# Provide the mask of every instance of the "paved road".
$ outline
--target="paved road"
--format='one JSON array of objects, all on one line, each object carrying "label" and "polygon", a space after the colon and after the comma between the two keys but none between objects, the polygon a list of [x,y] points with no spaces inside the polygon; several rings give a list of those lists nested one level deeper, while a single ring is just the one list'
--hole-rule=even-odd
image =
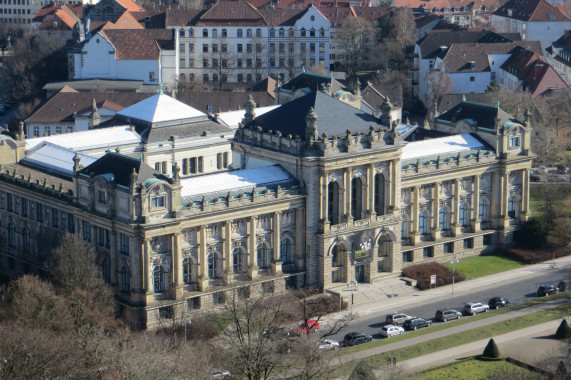
[{"label": "paved road", "polygon": [[[401,304],[392,305],[389,310],[403,312],[413,316],[419,316],[428,319],[433,318],[437,310],[443,308],[451,308],[461,311],[466,302],[480,302],[487,303],[493,296],[502,296],[508,298],[512,304],[519,304],[536,297],[537,287],[542,284],[550,284],[554,282],[554,277],[558,281],[566,276],[565,269],[555,271],[542,270],[537,272],[528,273],[525,278],[517,277],[513,280],[504,283],[482,284],[471,291],[455,291],[455,295],[451,295],[451,291],[443,292],[436,297],[426,300],[419,299],[419,302],[415,303],[405,299]],[[361,331],[371,335],[376,339],[381,339],[379,332],[384,323],[386,313],[379,312],[371,314],[364,314],[360,313],[361,317],[353,322],[342,333],[335,335],[332,339],[342,340],[344,334],[349,331]],[[423,293],[419,293],[416,298],[421,298]]]}]

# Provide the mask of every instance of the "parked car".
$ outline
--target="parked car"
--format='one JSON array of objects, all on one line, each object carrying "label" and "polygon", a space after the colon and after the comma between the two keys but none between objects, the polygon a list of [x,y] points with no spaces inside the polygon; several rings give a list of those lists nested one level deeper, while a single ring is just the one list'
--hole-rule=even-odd
[{"label": "parked car", "polygon": [[551,285],[541,285],[540,287],[539,285],[537,292],[537,296],[539,297],[556,294],[558,291],[558,290],[555,286]]},{"label": "parked car", "polygon": [[316,320],[307,320],[307,325],[303,323],[300,324],[298,328],[298,332],[301,334],[307,334],[309,329],[309,332],[318,332],[316,331],[320,329],[320,322]]},{"label": "parked car", "polygon": [[338,350],[340,347],[340,345],[338,341],[328,339],[324,339],[320,341],[319,344],[318,348],[321,350]]},{"label": "parked car", "polygon": [[400,335],[404,333],[404,328],[399,326],[391,325],[386,325],[381,328],[380,334],[383,336],[388,338],[396,335]]},{"label": "parked car", "polygon": [[424,318],[413,318],[415,319],[410,319],[405,321],[403,325],[404,329],[409,331],[412,330],[416,330],[420,328],[427,327],[431,326],[432,322],[433,321],[422,319]]},{"label": "parked car", "polygon": [[569,290],[570,286],[569,284],[569,280],[561,280],[558,284],[558,290],[559,292],[563,292]]},{"label": "parked car", "polygon": [[387,315],[386,318],[386,323],[394,325],[401,325],[407,320],[412,318],[412,317],[404,313],[400,313],[396,312],[398,313],[392,313]]},{"label": "parked car", "polygon": [[352,346],[360,344],[369,342],[372,340],[372,336],[361,332],[352,332],[347,334],[346,334],[342,342],[343,347],[344,346]]},{"label": "parked car", "polygon": [[501,297],[492,297],[494,298],[490,299],[488,304],[490,309],[496,309],[504,307],[507,307],[511,305],[510,301],[508,299]]},{"label": "parked car", "polygon": [[452,309],[446,309],[442,310],[439,310],[436,312],[435,319],[440,321],[445,322],[452,319],[458,319],[462,317],[462,313],[456,310]]},{"label": "parked car", "polygon": [[468,303],[464,306],[464,310],[463,310],[466,315],[474,315],[479,313],[486,312],[489,310],[489,306],[485,304],[479,303]]},{"label": "parked car", "polygon": [[210,377],[213,379],[222,379],[230,376],[232,374],[228,371],[226,370],[216,369],[218,368],[213,368],[210,373]]}]

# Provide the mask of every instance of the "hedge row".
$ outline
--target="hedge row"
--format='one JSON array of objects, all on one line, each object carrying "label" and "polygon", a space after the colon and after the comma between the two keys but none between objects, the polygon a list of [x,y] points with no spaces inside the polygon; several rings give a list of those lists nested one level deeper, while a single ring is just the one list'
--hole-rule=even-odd
[{"label": "hedge row", "polygon": [[527,249],[519,247],[513,247],[505,249],[505,255],[512,258],[528,264],[534,264],[550,260],[557,258],[571,255],[571,247],[569,246],[565,247],[549,246],[542,249]]},{"label": "hedge row", "polygon": [[[417,280],[417,287],[422,290],[430,288],[431,275],[436,275],[437,282],[435,286],[441,286],[451,284],[453,276],[452,270],[439,263],[432,262],[430,263],[424,263],[405,267],[402,271],[402,276],[412,278]],[[455,272],[454,278],[455,282],[465,281],[465,275],[458,272]]]}]

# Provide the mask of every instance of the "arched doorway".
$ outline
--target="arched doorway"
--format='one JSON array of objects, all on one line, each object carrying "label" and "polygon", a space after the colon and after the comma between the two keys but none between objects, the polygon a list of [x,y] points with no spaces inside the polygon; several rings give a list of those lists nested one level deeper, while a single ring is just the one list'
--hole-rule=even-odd
[{"label": "arched doorway", "polygon": [[347,282],[347,255],[348,253],[346,249],[342,244],[336,243],[332,248],[330,253],[331,267],[331,282]]},{"label": "arched doorway", "polygon": [[388,233],[383,233],[379,238],[377,242],[378,254],[378,272],[390,272],[390,261],[393,254],[393,241],[391,237]]}]

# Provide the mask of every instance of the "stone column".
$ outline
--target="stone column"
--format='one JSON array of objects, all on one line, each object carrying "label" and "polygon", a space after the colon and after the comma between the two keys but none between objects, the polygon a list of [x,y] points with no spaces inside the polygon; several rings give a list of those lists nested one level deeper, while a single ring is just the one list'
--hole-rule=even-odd
[{"label": "stone column", "polygon": [[282,273],[282,263],[280,260],[280,217],[281,213],[282,212],[278,211],[272,214],[272,241],[273,245],[272,250],[272,271],[276,273]]},{"label": "stone column", "polygon": [[473,213],[472,218],[472,231],[476,233],[481,231],[480,230],[479,209],[480,187],[480,175],[475,175],[473,178],[473,183],[472,206]]},{"label": "stone column", "polygon": [[118,279],[117,272],[117,233],[113,230],[111,230],[111,234],[110,239],[111,239],[110,250],[110,281],[112,285],[117,284],[117,277]]},{"label": "stone column", "polygon": [[433,237],[436,241],[441,238],[441,231],[439,227],[439,199],[440,183],[436,181],[433,185],[433,190],[432,203],[433,201],[432,214],[433,216],[432,221]]},{"label": "stone column", "polygon": [[530,173],[528,168],[522,170],[522,195],[521,206],[520,221],[522,222],[527,221],[528,216],[529,212],[529,200],[530,184],[529,177]]},{"label": "stone column", "polygon": [[172,234],[172,259],[173,271],[172,269],[173,277],[172,281],[174,293],[170,292],[175,296],[175,299],[180,299],[183,295],[183,288],[184,284],[183,277],[182,252],[181,248],[182,244],[182,236],[180,232]]},{"label": "stone column", "polygon": [[459,179],[455,179],[453,186],[454,187],[453,192],[454,190],[453,206],[451,222],[451,228],[454,236],[458,236],[461,232],[461,227],[459,224],[459,216],[460,194],[460,183]]},{"label": "stone column", "polygon": [[347,222],[350,218],[352,221],[351,212],[351,195],[350,197],[351,189],[351,172],[350,168],[343,168],[343,175],[344,179],[343,180],[344,184],[343,199],[342,222]]},{"label": "stone column", "polygon": [[207,265],[206,252],[206,230],[204,226],[199,226],[197,232],[198,254],[198,282],[200,290],[204,290],[206,286],[208,279]]},{"label": "stone column", "polygon": [[253,281],[258,276],[257,257],[256,236],[255,221],[256,223],[255,217],[251,216],[248,221],[247,231],[248,235],[248,249],[250,253],[248,257],[248,264],[250,268],[252,268],[250,275]]},{"label": "stone column", "polygon": [[142,251],[143,253],[142,278],[143,280],[142,285],[142,289],[148,293],[152,293],[152,286],[150,268],[151,243],[151,238],[145,238],[143,247]]},{"label": "stone column", "polygon": [[411,241],[412,245],[416,245],[420,240],[420,235],[418,229],[419,204],[419,186],[413,187],[412,195],[414,199],[413,201],[411,217],[410,234]]},{"label": "stone column", "polygon": [[492,173],[492,187],[491,196],[490,219],[493,223],[493,227],[500,227],[501,211],[502,198],[501,200],[502,193],[501,190],[500,173],[496,171]]},{"label": "stone column", "polygon": [[294,261],[296,266],[296,270],[303,270],[305,267],[304,242],[304,235],[305,231],[304,224],[304,207],[299,208],[295,209],[295,218],[296,222],[295,229],[295,257]]},{"label": "stone column", "polygon": [[223,230],[223,234],[224,240],[223,245],[223,251],[222,253],[223,259],[222,269],[223,273],[228,270],[228,273],[233,273],[233,264],[231,234],[231,226],[230,223],[232,222],[227,220],[222,226]]},{"label": "stone column", "polygon": [[501,184],[502,194],[501,198],[502,212],[503,221],[502,224],[504,229],[509,227],[510,218],[508,214],[508,210],[509,188],[509,171],[505,170],[501,176]]},{"label": "stone column", "polygon": [[367,170],[367,196],[368,202],[367,211],[368,217],[372,217],[372,216],[376,215],[375,208],[374,196],[375,192],[375,185],[374,164],[370,163]]}]

